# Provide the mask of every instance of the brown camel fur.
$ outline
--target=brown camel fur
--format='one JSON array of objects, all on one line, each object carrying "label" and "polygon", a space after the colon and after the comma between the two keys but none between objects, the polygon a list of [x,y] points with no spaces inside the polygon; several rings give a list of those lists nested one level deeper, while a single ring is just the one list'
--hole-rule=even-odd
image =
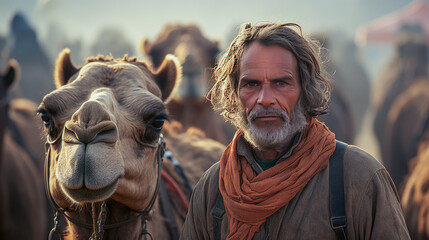
[{"label": "brown camel fur", "polygon": [[18,145],[11,137],[7,129],[8,113],[8,104],[5,100],[8,92],[14,81],[19,78],[19,64],[15,61],[11,60],[4,74],[0,76],[0,91],[1,101],[0,110],[1,114],[0,131],[1,144],[0,159],[0,239],[45,239],[47,235],[47,220],[44,194],[41,173],[25,150]]},{"label": "brown camel fur", "polygon": [[[14,142],[27,153],[37,170],[37,175],[43,182],[44,164],[44,158],[45,154],[44,150],[46,138],[43,138],[43,126],[36,113],[37,111],[37,104],[28,99],[18,98],[10,101],[9,108],[9,117],[7,125],[7,133]],[[53,216],[53,212],[47,198],[44,197],[46,209],[47,221],[46,231],[48,232],[54,225]],[[65,221],[61,221],[62,227]]]},{"label": "brown camel fur", "polygon": [[423,133],[429,128],[428,124],[429,114],[429,78],[421,78],[416,80],[408,89],[401,94],[393,104],[391,109],[388,114],[385,130],[386,130],[384,141],[382,146],[386,155],[384,163],[392,178],[399,189],[403,188],[404,178],[409,172],[409,161],[416,156],[419,144]]},{"label": "brown camel fur", "polygon": [[225,144],[229,143],[233,136],[236,130],[231,124],[226,122],[219,114],[213,111],[211,104],[206,98],[205,95],[212,85],[211,78],[212,73],[211,71],[216,61],[216,57],[219,52],[218,43],[207,39],[196,25],[166,25],[152,44],[148,39],[143,39],[142,44],[142,52],[151,59],[154,66],[157,67],[161,64],[162,59],[168,54],[173,54],[178,57],[182,68],[183,74],[182,80],[176,90],[172,94],[170,101],[167,104],[168,113],[171,118],[180,122],[185,130],[191,127],[199,128],[204,132],[207,137],[214,139]]},{"label": "brown camel fur", "polygon": [[410,235],[411,239],[416,240],[429,240],[429,190],[428,186],[429,182],[429,174],[428,176],[429,168],[429,131],[426,131],[426,135],[419,146],[417,156],[412,161],[412,169],[406,181],[402,197],[402,202],[401,202],[404,213],[404,215]]},{"label": "brown camel fur", "polygon": [[405,91],[419,78],[428,76],[429,57],[428,59],[429,48],[423,36],[412,34],[405,34],[399,36],[396,45],[396,52],[391,60],[382,71],[371,94],[372,96],[371,102],[375,114],[373,124],[374,133],[379,143],[381,156],[383,162],[390,161],[386,155],[389,150],[384,148],[386,136],[387,132],[386,126],[387,126],[389,112],[394,105],[395,100]]},{"label": "brown camel fur", "polygon": [[[167,148],[173,152],[180,152],[180,154],[174,156],[184,169],[191,184],[194,186],[202,175],[208,168],[219,160],[226,146],[221,143],[206,137],[204,133],[198,128],[189,128],[185,133],[181,124],[174,120],[165,125],[163,132],[167,146]],[[188,160],[192,158],[192,162]]]},{"label": "brown camel fur", "polygon": [[[133,58],[114,59],[101,57],[88,58],[83,66],[77,68],[71,63],[69,50],[65,49],[60,55],[57,61],[55,76],[57,89],[45,96],[38,110],[45,126],[45,131],[50,144],[49,189],[55,204],[64,209],[67,216],[90,225],[100,212],[102,202],[106,203],[106,214],[105,225],[111,225],[136,216],[138,211],[146,209],[155,193],[158,174],[157,153],[158,145],[164,121],[167,117],[165,104],[180,78],[180,67],[176,58],[168,55],[155,73],[145,63]],[[147,226],[154,239],[171,239],[168,228],[166,216],[172,216],[179,230],[182,226],[186,213],[185,203],[177,200],[170,200],[174,211],[161,216],[161,206],[165,207],[158,196],[153,207],[154,213]],[[142,222],[141,217],[112,229],[105,229],[103,239],[141,239]],[[204,156],[205,149],[201,147],[181,148],[177,142],[185,141],[181,138],[172,138],[173,133],[164,129],[166,145],[181,162],[193,161],[197,164],[193,159],[183,159],[179,157],[187,151],[196,151],[195,156]],[[67,239],[88,239],[94,231],[68,221]],[[168,173],[181,187],[183,182],[174,171],[171,163],[165,160],[161,171]],[[223,148],[219,148],[216,156],[208,156],[202,160],[211,163],[218,160]],[[191,193],[185,189],[181,189],[187,200]],[[161,182],[166,180],[163,174]]]},{"label": "brown camel fur", "polygon": [[26,150],[38,169],[41,174],[43,173],[44,147],[44,140],[42,136],[43,127],[38,118],[36,114],[37,108],[37,104],[31,100],[20,98],[14,99],[10,102],[9,111],[9,115],[8,130],[11,137],[17,144]]}]

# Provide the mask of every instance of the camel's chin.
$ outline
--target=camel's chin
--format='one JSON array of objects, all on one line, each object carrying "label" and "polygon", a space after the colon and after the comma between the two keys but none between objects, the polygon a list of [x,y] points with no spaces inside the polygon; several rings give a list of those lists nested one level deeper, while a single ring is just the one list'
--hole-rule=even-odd
[{"label": "camel's chin", "polygon": [[74,202],[79,204],[83,203],[94,202],[98,202],[103,201],[109,198],[113,195],[117,188],[119,184],[119,179],[118,179],[114,181],[114,182],[107,186],[100,189],[94,190],[90,190],[85,187],[83,187],[80,189],[69,189],[66,187],[62,185],[61,186],[62,189],[67,196],[69,198]]}]

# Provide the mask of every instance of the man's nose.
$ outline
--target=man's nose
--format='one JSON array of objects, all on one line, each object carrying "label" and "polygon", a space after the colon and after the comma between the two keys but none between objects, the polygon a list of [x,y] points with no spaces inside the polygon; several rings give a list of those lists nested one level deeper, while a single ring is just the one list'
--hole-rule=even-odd
[{"label": "man's nose", "polygon": [[267,84],[263,84],[261,87],[261,89],[258,96],[257,103],[263,106],[269,106],[275,104],[276,100],[274,93],[270,86]]}]

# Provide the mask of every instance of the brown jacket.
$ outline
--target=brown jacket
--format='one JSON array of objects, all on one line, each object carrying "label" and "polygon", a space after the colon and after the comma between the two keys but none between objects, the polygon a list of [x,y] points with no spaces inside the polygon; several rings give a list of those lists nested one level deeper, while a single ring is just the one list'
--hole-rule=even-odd
[{"label": "brown jacket", "polygon": [[[346,150],[344,156],[344,178],[347,225],[346,231],[348,240],[359,239],[384,239],[388,240],[401,239],[410,239],[403,216],[395,186],[385,168],[371,156],[357,147],[349,146]],[[300,192],[286,205],[267,219],[252,239],[279,239],[283,240],[290,239],[338,239],[330,224],[329,189],[329,169],[328,167],[312,178],[304,189]],[[194,240],[213,239],[213,211],[219,191],[219,164],[217,163],[207,170],[196,186],[191,198],[190,208],[181,233],[181,239],[190,239]],[[221,239],[226,239],[229,229],[226,213],[222,216]]]}]

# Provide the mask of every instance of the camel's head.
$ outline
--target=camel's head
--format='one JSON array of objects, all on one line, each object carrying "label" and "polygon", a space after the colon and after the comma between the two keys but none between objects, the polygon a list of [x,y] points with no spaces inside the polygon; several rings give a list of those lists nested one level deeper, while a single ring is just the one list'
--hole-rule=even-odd
[{"label": "camel's head", "polygon": [[217,54],[219,53],[218,42],[209,40],[205,37],[197,26],[193,25],[166,25],[154,42],[150,42],[147,38],[142,39],[141,48],[143,54],[149,56],[155,66],[159,66],[163,58],[168,54],[174,54],[178,59],[182,67],[183,73],[182,81],[173,94],[174,99],[179,101],[192,100],[198,100],[204,97],[210,86],[211,74],[211,70],[214,66]]},{"label": "camel's head", "polygon": [[157,163],[156,159],[157,145],[164,121],[167,117],[164,103],[168,98],[180,74],[177,62],[174,57],[167,56],[156,72],[149,70],[146,64],[134,58],[115,59],[100,57],[87,59],[85,64],[77,69],[70,61],[70,51],[66,49],[60,55],[57,61],[55,75],[56,90],[45,96],[38,111],[44,124],[50,148],[50,191],[55,201],[60,207],[69,208],[74,205],[103,201],[110,198],[137,211],[145,208],[154,193],[157,175]]},{"label": "camel's head", "polygon": [[[5,129],[7,125],[8,117],[8,105],[9,103],[8,94],[13,87],[19,81],[20,69],[18,62],[12,59],[8,63],[4,70],[5,71],[0,72],[0,142],[3,142],[3,138]],[[2,146],[0,146],[0,158],[2,151]]]}]

